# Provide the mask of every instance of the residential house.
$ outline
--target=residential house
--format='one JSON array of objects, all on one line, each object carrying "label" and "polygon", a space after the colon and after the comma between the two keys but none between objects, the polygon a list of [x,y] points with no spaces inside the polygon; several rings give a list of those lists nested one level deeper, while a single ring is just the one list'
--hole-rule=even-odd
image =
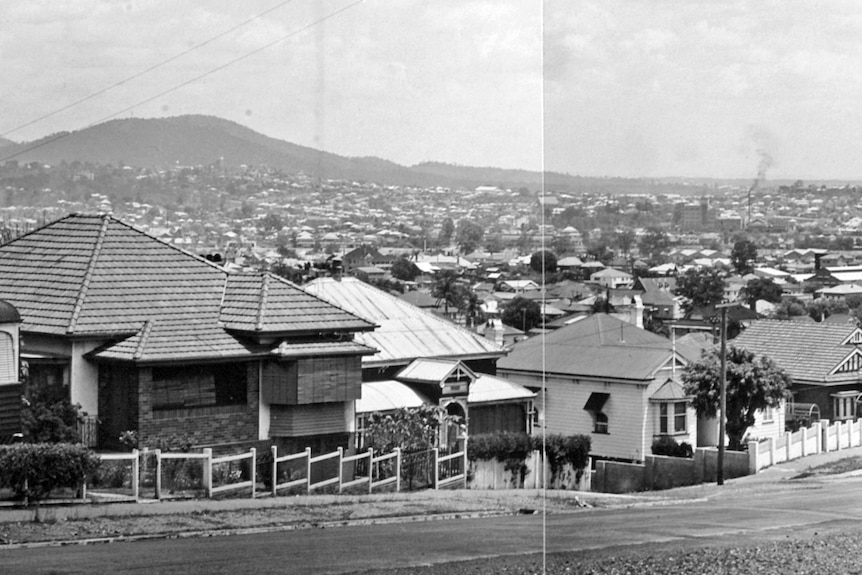
[{"label": "residential house", "polygon": [[373,330],[374,324],[328,303],[271,274],[231,274],[207,260],[176,248],[108,215],[73,214],[0,246],[0,297],[16,307],[21,316],[22,358],[29,366],[29,386],[54,386],[68,394],[98,426],[98,447],[115,447],[122,432],[136,430],[141,446],[153,446],[172,436],[186,438],[192,445],[231,449],[261,442],[276,442],[291,448],[348,446],[353,428],[353,401],[361,392],[360,358],[375,351],[353,340],[354,333]]},{"label": "residential house", "polygon": [[613,289],[630,286],[633,280],[633,276],[626,272],[613,268],[609,267],[593,273],[590,276],[590,281],[598,284],[605,288]]},{"label": "residential house", "polygon": [[[358,341],[379,351],[362,359],[364,399],[366,385],[370,390],[368,397],[382,397],[381,402],[362,401],[357,404],[358,428],[363,427],[362,415],[375,411],[413,406],[419,397],[423,403],[456,409],[452,402],[456,399],[468,421],[469,433],[482,433],[495,430],[526,431],[534,393],[515,383],[495,377],[497,360],[506,353],[499,342],[473,332],[367,284],[347,277],[341,282],[328,278],[318,278],[307,285],[309,291],[378,325],[374,332],[357,334]],[[447,387],[452,381],[463,382],[463,389]],[[404,386],[410,387],[415,393],[405,391]]]},{"label": "residential house", "polygon": [[862,394],[862,383],[858,377],[862,368],[862,331],[853,324],[842,324],[766,320],[757,322],[741,333],[731,344],[770,358],[792,377],[793,402],[817,405],[821,417],[831,420],[855,420],[860,414],[859,405]]},{"label": "residential house", "polygon": [[592,440],[592,456],[639,462],[648,454],[655,439],[665,436],[693,445],[697,445],[697,422],[695,412],[681,385],[681,370],[691,359],[674,350],[671,341],[605,314],[594,314],[539,338],[532,338],[515,344],[507,357],[497,361],[498,374],[537,393],[536,405],[540,411],[534,432],[589,435]]}]

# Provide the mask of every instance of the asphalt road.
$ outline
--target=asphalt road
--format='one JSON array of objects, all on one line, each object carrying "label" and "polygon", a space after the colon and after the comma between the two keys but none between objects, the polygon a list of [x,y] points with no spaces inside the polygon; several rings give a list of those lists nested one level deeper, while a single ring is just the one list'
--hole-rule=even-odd
[{"label": "asphalt road", "polygon": [[862,519],[862,478],[846,478],[752,486],[747,489],[731,489],[709,500],[615,509],[599,509],[548,516],[535,515],[388,524],[244,535],[161,540],[31,549],[0,550],[0,574],[78,573],[114,573],[205,574],[278,573],[326,574],[421,565],[516,554],[598,549],[653,543],[699,540],[712,543],[724,537],[730,539],[745,534],[811,529],[837,521]]}]

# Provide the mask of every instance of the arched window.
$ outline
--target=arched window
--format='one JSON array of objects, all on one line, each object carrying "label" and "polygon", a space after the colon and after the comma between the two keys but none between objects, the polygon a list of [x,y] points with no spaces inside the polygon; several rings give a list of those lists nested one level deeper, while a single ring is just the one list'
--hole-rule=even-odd
[{"label": "arched window", "polygon": [[0,385],[18,383],[18,369],[15,363],[15,356],[14,341],[11,334],[4,332],[0,332]]}]

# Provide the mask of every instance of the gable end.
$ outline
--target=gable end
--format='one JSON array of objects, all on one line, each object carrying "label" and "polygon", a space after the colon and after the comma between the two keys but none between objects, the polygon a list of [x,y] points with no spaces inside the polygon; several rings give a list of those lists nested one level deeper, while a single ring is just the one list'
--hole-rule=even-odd
[{"label": "gable end", "polygon": [[842,341],[841,345],[858,345],[862,344],[862,329],[857,328],[843,341]]},{"label": "gable end", "polygon": [[862,352],[858,349],[854,349],[842,362],[831,371],[829,375],[844,373],[857,372],[862,368]]}]

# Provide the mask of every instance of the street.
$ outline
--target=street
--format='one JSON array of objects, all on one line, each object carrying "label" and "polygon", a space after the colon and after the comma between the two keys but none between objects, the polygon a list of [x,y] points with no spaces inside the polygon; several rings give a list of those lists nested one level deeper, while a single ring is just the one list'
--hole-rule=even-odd
[{"label": "street", "polygon": [[787,531],[806,528],[837,521],[862,519],[862,507],[854,502],[862,500],[862,478],[848,478],[756,485],[746,489],[730,489],[709,500],[613,509],[596,509],[548,516],[545,529],[541,514],[479,519],[429,521],[202,538],[187,538],[30,549],[0,550],[4,573],[232,573],[346,573],[365,570],[433,564],[487,557],[538,553],[543,550],[543,531],[547,533],[547,552],[583,550],[698,539],[708,542],[745,533]]}]

